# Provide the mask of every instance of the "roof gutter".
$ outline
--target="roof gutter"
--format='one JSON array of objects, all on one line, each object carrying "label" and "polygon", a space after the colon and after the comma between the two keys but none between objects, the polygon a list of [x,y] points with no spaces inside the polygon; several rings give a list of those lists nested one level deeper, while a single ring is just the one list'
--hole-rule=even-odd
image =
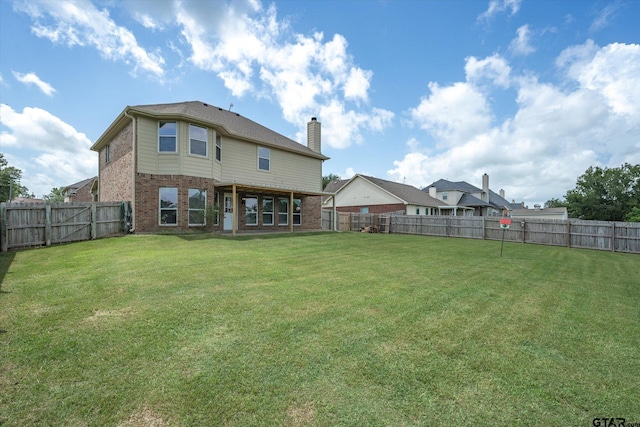
[{"label": "roof gutter", "polygon": [[126,108],[123,112],[125,116],[131,119],[133,128],[132,131],[132,178],[131,201],[131,229],[129,230],[131,233],[135,232],[136,222],[136,198],[135,193],[136,171],[136,134],[137,136],[136,127],[136,120],[134,116],[130,116]]}]

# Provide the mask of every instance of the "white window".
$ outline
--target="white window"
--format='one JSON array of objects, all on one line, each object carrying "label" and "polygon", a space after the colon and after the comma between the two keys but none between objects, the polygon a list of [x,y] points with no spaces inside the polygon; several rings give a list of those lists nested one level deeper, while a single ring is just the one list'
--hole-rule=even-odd
[{"label": "white window", "polygon": [[159,190],[159,221],[160,225],[177,225],[178,192],[178,188],[171,188],[161,187]]},{"label": "white window", "polygon": [[110,148],[110,144],[107,144],[105,147],[105,155],[106,163],[109,163],[111,160]]},{"label": "white window", "polygon": [[270,171],[270,149],[268,148],[262,147],[258,147],[258,169],[262,171]]},{"label": "white window", "polygon": [[448,198],[448,192],[443,192],[442,195],[442,200],[447,200]]},{"label": "white window", "polygon": [[169,122],[159,121],[159,139],[158,152],[171,152],[173,153],[177,152],[177,126],[176,122]]},{"label": "white window", "polygon": [[253,196],[247,196],[245,202],[246,225],[258,225],[258,201],[257,197]]},{"label": "white window", "polygon": [[190,226],[199,226],[206,225],[206,218],[205,214],[206,202],[206,191],[198,189],[189,189],[189,200],[188,217]]},{"label": "white window", "polygon": [[289,199],[285,198],[279,198],[278,201],[278,225],[288,225]]},{"label": "white window", "polygon": [[293,224],[296,225],[301,225],[302,206],[301,199],[293,199],[293,214],[292,212],[293,220]]},{"label": "white window", "polygon": [[217,161],[221,161],[221,136],[220,134],[216,134],[216,159]]},{"label": "white window", "polygon": [[189,125],[190,144],[189,146],[190,154],[207,157],[207,129],[199,126],[193,125]]},{"label": "white window", "polygon": [[369,208],[368,206],[366,207],[361,207],[360,209],[360,213],[369,213]]},{"label": "white window", "polygon": [[274,217],[274,205],[272,197],[264,197],[262,200],[262,219],[263,225],[273,225]]},{"label": "white window", "polygon": [[420,208],[416,208],[416,215],[420,215]]}]

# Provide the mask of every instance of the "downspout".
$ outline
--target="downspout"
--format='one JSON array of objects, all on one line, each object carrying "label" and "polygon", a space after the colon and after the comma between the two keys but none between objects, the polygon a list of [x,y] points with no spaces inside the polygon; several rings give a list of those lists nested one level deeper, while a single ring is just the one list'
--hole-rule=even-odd
[{"label": "downspout", "polygon": [[134,116],[129,115],[125,109],[124,115],[132,120],[132,181],[131,208],[131,228],[130,232],[133,233],[135,232],[136,222],[136,199],[135,194],[136,172],[136,121]]}]

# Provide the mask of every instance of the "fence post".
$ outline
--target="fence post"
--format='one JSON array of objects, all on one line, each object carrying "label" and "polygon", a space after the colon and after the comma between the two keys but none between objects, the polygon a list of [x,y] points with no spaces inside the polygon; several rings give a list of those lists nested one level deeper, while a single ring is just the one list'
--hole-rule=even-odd
[{"label": "fence post", "polygon": [[7,226],[6,222],[7,218],[7,204],[4,202],[0,204],[0,250],[1,251],[6,253],[8,249],[7,232]]},{"label": "fence post", "polygon": [[91,202],[91,221],[90,236],[90,240],[96,239],[97,237],[97,207],[95,202]]},{"label": "fence post", "polygon": [[522,231],[522,242],[523,244],[526,243],[526,222],[523,218],[521,221]]},{"label": "fence post", "polygon": [[486,236],[486,227],[485,218],[486,217],[482,216],[482,240],[485,240]]},{"label": "fence post", "polygon": [[51,212],[51,206],[48,202],[45,206],[45,246],[51,246],[52,239],[52,235]]},{"label": "fence post", "polygon": [[571,224],[570,220],[567,220],[566,235],[566,245],[569,249],[571,246]]},{"label": "fence post", "polygon": [[611,227],[611,248],[612,252],[615,252],[615,222],[612,222]]}]

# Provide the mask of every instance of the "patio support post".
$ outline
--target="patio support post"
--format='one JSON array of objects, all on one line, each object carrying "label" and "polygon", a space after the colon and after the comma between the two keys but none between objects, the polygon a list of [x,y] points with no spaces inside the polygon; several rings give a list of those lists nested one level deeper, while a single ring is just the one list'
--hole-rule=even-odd
[{"label": "patio support post", "polygon": [[333,212],[333,225],[332,227],[333,231],[338,231],[338,223],[337,216],[336,205],[335,196],[336,198],[335,192],[332,198],[333,206],[332,214]]},{"label": "patio support post", "polygon": [[237,197],[236,186],[234,183],[232,186],[232,236],[235,236],[236,234],[238,224],[237,223],[237,211],[236,213],[237,205]]}]

